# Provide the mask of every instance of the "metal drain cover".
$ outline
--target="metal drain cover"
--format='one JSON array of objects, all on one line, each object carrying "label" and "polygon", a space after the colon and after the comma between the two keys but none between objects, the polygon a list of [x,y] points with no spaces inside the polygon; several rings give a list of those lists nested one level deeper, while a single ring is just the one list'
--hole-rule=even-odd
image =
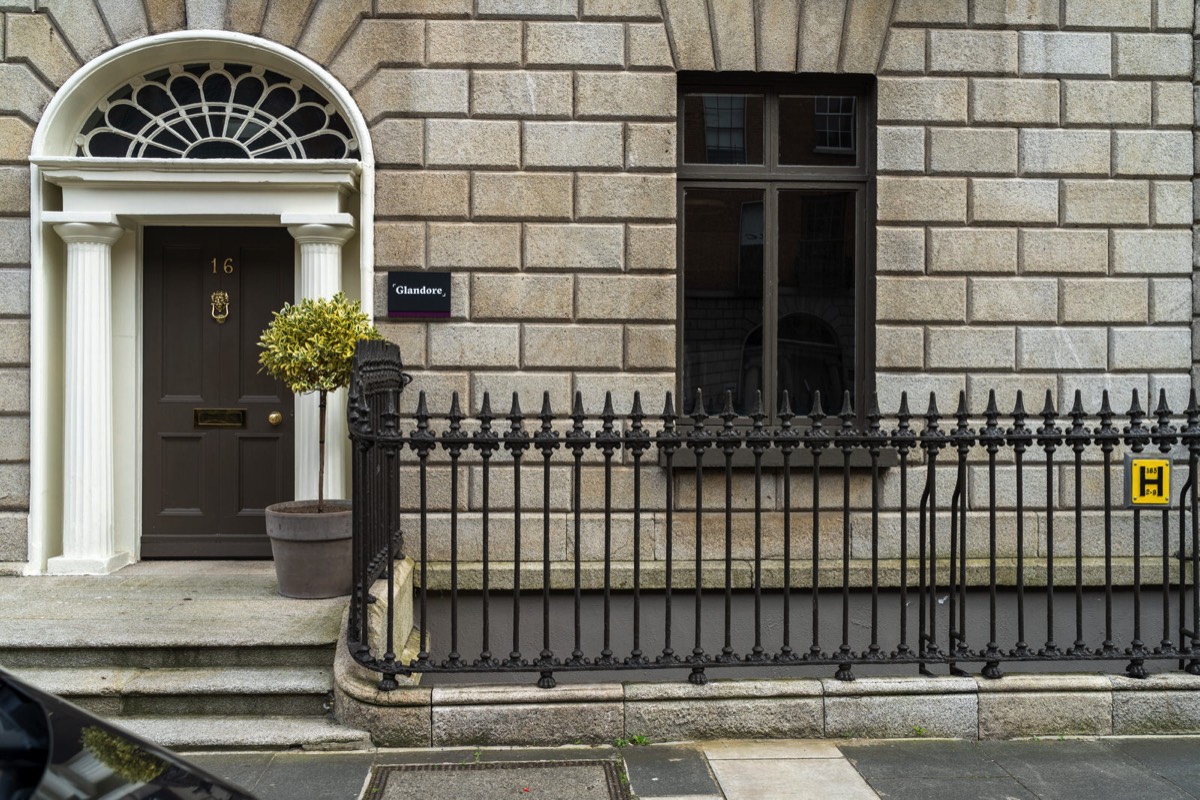
[{"label": "metal drain cover", "polygon": [[501,762],[375,766],[361,800],[406,800],[417,797],[427,800],[501,800],[505,798],[527,798],[531,800],[628,800],[629,796],[617,762],[606,760],[581,760],[577,761]]}]

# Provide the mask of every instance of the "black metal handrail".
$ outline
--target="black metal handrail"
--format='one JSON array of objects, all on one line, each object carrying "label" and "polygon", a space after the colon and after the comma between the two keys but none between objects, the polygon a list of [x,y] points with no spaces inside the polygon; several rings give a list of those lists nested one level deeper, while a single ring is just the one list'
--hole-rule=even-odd
[{"label": "black metal handrail", "polygon": [[[973,419],[962,392],[949,426],[931,393],[925,413],[911,414],[906,394],[888,427],[874,400],[860,428],[847,394],[837,415],[825,414],[818,395],[807,416],[793,414],[785,394],[777,426],[769,426],[760,401],[743,426],[727,397],[720,415],[710,416],[698,391],[692,412],[681,418],[669,392],[661,414],[648,415],[636,392],[629,414],[617,415],[608,394],[602,414],[585,414],[579,393],[568,416],[555,415],[545,394],[538,414],[524,414],[516,394],[501,424],[485,392],[478,413],[468,418],[455,394],[446,415],[430,414],[424,391],[411,414],[400,414],[400,397],[406,383],[397,348],[383,341],[359,344],[348,410],[354,474],[355,586],[348,639],[357,662],[382,674],[381,688],[394,688],[399,673],[539,671],[539,686],[553,687],[555,671],[690,668],[689,681],[704,684],[706,667],[803,664],[836,666],[836,678],[852,680],[855,665],[949,665],[981,663],[983,676],[998,679],[1002,662],[1127,660],[1126,675],[1145,678],[1147,660],[1175,660],[1189,673],[1200,674],[1200,537],[1195,480],[1200,453],[1200,409],[1194,391],[1182,418],[1174,417],[1163,392],[1149,422],[1135,392],[1121,420],[1105,394],[1095,416],[1085,413],[1079,391],[1066,415],[1059,414],[1049,391],[1038,414],[1026,412],[1021,393],[1003,423],[993,392],[981,418]],[[1120,447],[1186,463],[1188,475],[1175,505],[1161,508],[1161,580],[1147,580],[1143,510],[1119,508],[1110,474]],[[386,577],[391,597],[396,559],[401,557],[401,512],[414,514],[417,542],[407,548],[420,569],[415,601],[420,652],[404,662],[397,655],[394,613],[387,614],[383,642],[372,642],[367,611],[372,583]],[[479,599],[468,599],[482,617],[480,656],[464,657],[460,649],[463,549],[460,534],[460,466],[469,462],[481,469]],[[449,631],[443,658],[430,653],[430,461],[448,469]],[[869,641],[856,650],[852,638],[851,460],[865,451],[870,484]],[[586,655],[582,539],[584,473],[603,481],[602,631],[599,653]],[[570,637],[558,642],[552,634],[551,472],[565,461],[571,472],[571,496],[566,513],[572,532]],[[1085,628],[1084,463],[1102,466],[1105,480],[1093,507],[1103,510],[1104,618],[1102,643],[1089,642]],[[1010,621],[999,610],[997,468],[1002,463],[1015,471],[1015,644],[1002,648],[999,628]],[[891,450],[899,475],[899,556],[894,628],[887,625],[881,604],[881,456]],[[632,601],[627,619],[614,619],[614,463],[632,470],[632,547]],[[782,576],[777,604],[763,575],[764,455],[772,450],[781,455]],[[752,648],[736,653],[734,514],[753,514]],[[1057,642],[1055,520],[1074,521],[1074,640],[1065,647]],[[1132,626],[1122,646],[1114,629],[1114,519],[1132,517]],[[840,560],[822,554],[822,470],[842,476]],[[648,599],[643,580],[643,517],[646,511],[663,514],[663,583]],[[541,650],[531,659],[521,653],[522,572],[534,576],[541,595]],[[719,646],[704,637],[706,567],[723,564],[722,640]],[[504,658],[493,655],[494,577],[509,574],[511,652]],[[1026,510],[1045,514],[1044,581],[1032,581],[1026,554]],[[677,517],[695,513],[691,587],[676,588]],[[743,449],[753,454],[753,507],[735,510],[733,455]],[[987,591],[987,643],[975,649],[967,641],[969,590]],[[792,530],[800,515],[811,515],[811,557],[806,581],[795,580]],[[724,472],[723,526],[706,525],[705,485],[714,464]],[[821,645],[822,602],[831,591],[839,595],[840,642],[828,653]],[[968,578],[968,528],[987,530],[986,582]],[[1161,601],[1161,639],[1155,647],[1143,642],[1143,595],[1155,590]],[[541,513],[541,562],[522,562],[522,522],[533,512]],[[498,566],[492,555],[491,522],[512,513],[511,557]],[[988,501],[968,512],[968,467],[986,463]],[[491,474],[500,469],[512,475],[512,508],[495,510],[489,496]],[[683,634],[672,613],[683,595],[694,624],[691,653],[677,653],[672,643]],[[1044,643],[1029,644],[1026,623],[1034,592],[1045,606]],[[650,605],[661,620],[661,650],[652,655],[643,648],[643,619]],[[795,644],[794,602],[807,602],[811,615],[809,647]],[[1025,478],[1044,465],[1045,499],[1026,505]],[[521,489],[523,466],[541,466],[541,490],[528,502]],[[1055,473],[1073,467],[1074,498],[1056,501]],[[695,502],[681,510],[674,477],[686,473],[694,482]],[[651,470],[666,470],[661,497],[647,501],[643,489]],[[915,509],[909,498],[909,474],[924,469],[924,486]],[[949,507],[939,507],[938,476],[954,474]],[[793,496],[796,477],[812,486],[808,509]],[[687,449],[698,467],[673,472],[674,457]],[[613,632],[632,636],[628,656],[614,652]],[[917,638],[910,639],[909,600],[916,590]],[[763,627],[779,628],[779,647],[768,649]],[[811,465],[800,470],[792,460],[801,451],[811,454]],[[942,512],[949,511],[949,535],[938,529]],[[832,566],[841,580],[821,586]]]}]

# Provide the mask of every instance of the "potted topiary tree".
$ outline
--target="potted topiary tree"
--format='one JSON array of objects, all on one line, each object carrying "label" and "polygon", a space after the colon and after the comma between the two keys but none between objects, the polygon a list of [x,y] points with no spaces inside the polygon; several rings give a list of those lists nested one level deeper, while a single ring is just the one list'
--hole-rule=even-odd
[{"label": "potted topiary tree", "polygon": [[277,503],[266,508],[266,525],[271,544],[281,594],[288,597],[317,598],[345,595],[351,592],[351,501],[324,499],[324,488],[327,394],[349,385],[356,342],[381,337],[357,301],[348,301],[341,292],[329,299],[305,299],[296,305],[286,304],[274,317],[259,339],[261,369],[299,394],[319,392],[318,483],[316,500]]}]

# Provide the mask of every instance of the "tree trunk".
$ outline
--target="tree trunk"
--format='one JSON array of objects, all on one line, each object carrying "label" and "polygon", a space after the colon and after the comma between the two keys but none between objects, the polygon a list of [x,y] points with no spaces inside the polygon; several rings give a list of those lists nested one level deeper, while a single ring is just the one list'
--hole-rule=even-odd
[{"label": "tree trunk", "polygon": [[323,512],[324,490],[325,447],[327,402],[327,393],[324,389],[319,391],[319,464],[317,497],[318,495],[317,510],[318,514]]}]

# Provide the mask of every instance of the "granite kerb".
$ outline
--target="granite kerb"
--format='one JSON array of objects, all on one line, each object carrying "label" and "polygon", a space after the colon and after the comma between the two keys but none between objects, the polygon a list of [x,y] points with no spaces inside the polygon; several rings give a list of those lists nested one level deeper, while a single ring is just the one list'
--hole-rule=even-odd
[{"label": "granite kerb", "polygon": [[547,690],[528,685],[420,686],[415,680],[390,693],[377,690],[378,676],[358,666],[342,647],[336,672],[336,712],[341,722],[369,731],[378,746],[519,745],[600,744],[641,735],[655,742],[750,738],[921,738],[1002,739],[1062,735],[1070,736],[1139,735],[1200,733],[1200,676],[1177,673],[1154,675],[1144,681],[1097,674],[1011,675],[998,680],[970,677],[861,678],[853,682],[811,678],[713,680],[701,687],[682,682],[618,682],[566,685]]}]

